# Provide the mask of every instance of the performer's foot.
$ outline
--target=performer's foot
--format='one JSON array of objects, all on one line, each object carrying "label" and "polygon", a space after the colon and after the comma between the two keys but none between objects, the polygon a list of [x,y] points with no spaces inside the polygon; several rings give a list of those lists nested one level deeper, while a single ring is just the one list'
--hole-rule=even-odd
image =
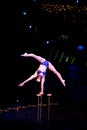
[{"label": "performer's foot", "polygon": [[63,80],[63,86],[66,87],[65,80]]}]

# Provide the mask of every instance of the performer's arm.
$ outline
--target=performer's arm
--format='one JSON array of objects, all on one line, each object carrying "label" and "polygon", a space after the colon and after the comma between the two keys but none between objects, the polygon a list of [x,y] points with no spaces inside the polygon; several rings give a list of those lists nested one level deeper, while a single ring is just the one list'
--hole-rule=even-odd
[{"label": "performer's arm", "polygon": [[32,57],[39,61],[39,62],[43,62],[41,61],[46,60],[40,56],[36,55],[32,53],[27,54],[29,53],[25,53],[20,56],[28,57]]}]

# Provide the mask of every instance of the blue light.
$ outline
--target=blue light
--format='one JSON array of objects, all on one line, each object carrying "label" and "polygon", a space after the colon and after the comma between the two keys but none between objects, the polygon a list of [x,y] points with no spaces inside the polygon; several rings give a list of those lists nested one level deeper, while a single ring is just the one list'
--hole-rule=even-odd
[{"label": "blue light", "polygon": [[78,45],[77,48],[77,50],[81,51],[85,49],[84,48],[82,45]]}]

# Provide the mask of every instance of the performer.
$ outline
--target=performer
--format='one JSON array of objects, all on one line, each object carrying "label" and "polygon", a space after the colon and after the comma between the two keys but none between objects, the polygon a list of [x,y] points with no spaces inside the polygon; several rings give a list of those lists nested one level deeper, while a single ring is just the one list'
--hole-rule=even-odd
[{"label": "performer", "polygon": [[25,54],[21,54],[21,56],[26,57],[31,57],[39,61],[40,63],[39,67],[38,68],[33,75],[32,75],[28,78],[18,85],[19,86],[21,87],[24,86],[25,83],[35,78],[36,78],[37,83],[38,82],[41,82],[41,91],[38,93],[42,95],[44,94],[44,85],[46,73],[47,68],[48,69],[54,73],[55,75],[56,73],[56,75],[59,79],[65,88],[65,85],[66,87],[65,81],[62,77],[61,75],[55,68],[51,63],[51,62],[48,61],[44,58],[40,56],[36,55],[32,53],[28,54],[29,53],[23,53]]}]

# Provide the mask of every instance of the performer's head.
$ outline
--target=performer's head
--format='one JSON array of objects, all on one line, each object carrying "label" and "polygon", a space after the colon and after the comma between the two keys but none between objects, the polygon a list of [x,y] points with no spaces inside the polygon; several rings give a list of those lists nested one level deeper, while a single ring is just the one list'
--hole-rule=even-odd
[{"label": "performer's head", "polygon": [[40,82],[41,80],[41,76],[38,76],[36,79],[37,82]]},{"label": "performer's head", "polygon": [[37,82],[41,82],[42,77],[43,79],[44,74],[43,73],[39,73],[36,79]]}]

